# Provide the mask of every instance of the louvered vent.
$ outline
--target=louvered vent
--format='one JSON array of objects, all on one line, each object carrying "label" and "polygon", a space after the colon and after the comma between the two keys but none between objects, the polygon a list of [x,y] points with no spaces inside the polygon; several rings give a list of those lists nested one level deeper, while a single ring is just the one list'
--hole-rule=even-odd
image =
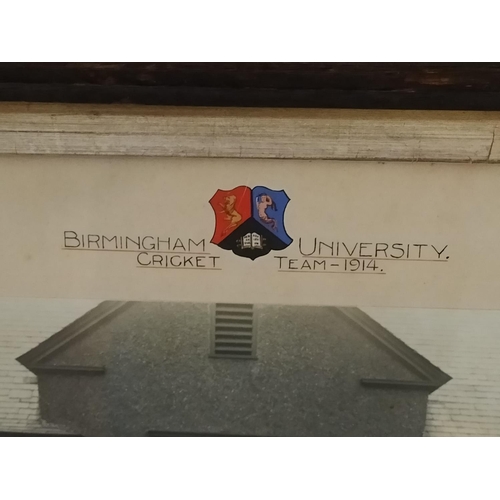
[{"label": "louvered vent", "polygon": [[214,326],[212,330],[211,355],[217,357],[226,357],[251,359],[255,358],[256,350],[254,331],[253,308],[253,304],[224,304],[220,303],[215,305],[214,319]]}]

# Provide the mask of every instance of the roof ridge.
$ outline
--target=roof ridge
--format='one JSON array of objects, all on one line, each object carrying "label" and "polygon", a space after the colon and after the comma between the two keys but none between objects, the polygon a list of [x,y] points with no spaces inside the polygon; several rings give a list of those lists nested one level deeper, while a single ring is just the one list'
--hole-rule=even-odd
[{"label": "roof ridge", "polygon": [[340,312],[351,321],[361,327],[363,331],[367,333],[387,350],[402,360],[404,364],[425,380],[430,382],[434,386],[434,390],[440,387],[453,378],[431,362],[417,351],[400,339],[370,316],[357,307],[336,307]]},{"label": "roof ridge", "polygon": [[28,369],[33,372],[38,363],[50,356],[83,334],[89,332],[97,326],[109,321],[120,313],[126,308],[130,306],[134,302],[116,301],[104,301],[84,314],[68,325],[29,351],[18,357],[16,360]]}]

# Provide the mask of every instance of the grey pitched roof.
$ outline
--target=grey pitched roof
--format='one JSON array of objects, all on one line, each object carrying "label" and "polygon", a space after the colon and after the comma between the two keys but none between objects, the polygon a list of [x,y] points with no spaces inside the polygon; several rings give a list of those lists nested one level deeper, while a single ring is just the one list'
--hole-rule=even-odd
[{"label": "grey pitched roof", "polygon": [[347,316],[354,322],[363,328],[360,330],[376,341],[400,361],[413,371],[419,378],[409,383],[405,381],[375,380],[363,379],[361,383],[372,385],[395,386],[402,386],[426,389],[431,392],[437,389],[448,382],[451,378],[449,375],[436,366],[414,349],[397,337],[375,319],[358,308],[354,307],[339,307],[338,310]]},{"label": "grey pitched roof", "polygon": [[[359,382],[365,385],[417,389],[425,390],[431,392],[450,380],[449,376],[387,330],[358,308],[352,307],[331,307],[332,311],[350,321],[357,327],[357,331],[362,332],[391,354],[394,359],[412,370],[415,376],[410,380],[363,379]],[[80,336],[91,332],[100,324],[110,321],[127,308],[131,306],[134,302],[105,301],[28,352],[19,357],[18,361],[35,374],[43,371],[66,370],[102,373],[106,367],[94,366],[53,366],[50,362],[51,355],[57,351],[68,348],[72,342]]]},{"label": "grey pitched roof", "polygon": [[111,320],[122,311],[134,303],[132,302],[104,301],[84,313],[62,329],[46,339],[42,342],[17,358],[17,361],[35,374],[42,370],[46,371],[48,366],[52,370],[68,369],[85,372],[98,371],[103,371],[103,367],[83,366],[73,366],[69,367],[57,366],[51,366],[44,363],[45,358],[50,357],[51,354],[64,348],[78,337],[92,331],[98,326]]}]

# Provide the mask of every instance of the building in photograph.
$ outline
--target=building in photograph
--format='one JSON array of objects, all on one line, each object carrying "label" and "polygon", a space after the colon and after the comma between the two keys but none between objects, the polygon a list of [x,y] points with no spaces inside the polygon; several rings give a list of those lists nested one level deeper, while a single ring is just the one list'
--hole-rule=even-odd
[{"label": "building in photograph", "polygon": [[78,435],[256,435],[260,436],[423,435],[428,395],[451,378],[357,308],[263,306],[120,302],[104,302],[17,359],[38,377],[40,415],[44,421]]},{"label": "building in photograph", "polygon": [[500,344],[500,311],[474,311],[372,308],[362,311],[352,308],[211,305],[205,304],[130,303],[60,300],[1,299],[0,304],[0,433],[4,435],[325,435],[500,435],[500,369],[493,360]]}]

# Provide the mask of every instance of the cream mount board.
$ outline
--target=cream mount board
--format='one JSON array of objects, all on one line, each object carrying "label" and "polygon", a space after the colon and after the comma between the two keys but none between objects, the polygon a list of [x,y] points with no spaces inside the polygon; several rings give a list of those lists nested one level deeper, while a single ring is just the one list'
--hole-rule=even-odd
[{"label": "cream mount board", "polygon": [[500,309],[499,259],[500,171],[495,164],[387,162],[272,159],[115,157],[39,155],[0,155],[0,228],[2,236],[0,295],[15,297],[42,297],[222,302]]}]

